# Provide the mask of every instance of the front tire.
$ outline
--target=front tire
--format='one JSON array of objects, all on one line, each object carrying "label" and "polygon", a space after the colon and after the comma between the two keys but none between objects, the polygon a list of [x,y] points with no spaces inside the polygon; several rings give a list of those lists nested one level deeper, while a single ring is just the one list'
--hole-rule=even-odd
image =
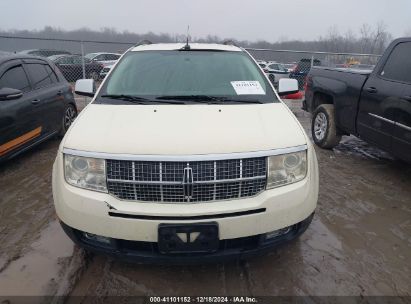
[{"label": "front tire", "polygon": [[77,116],[77,111],[76,107],[72,104],[68,104],[66,107],[62,118],[61,127],[59,134],[60,137],[63,137]]},{"label": "front tire", "polygon": [[272,81],[270,82],[274,84],[275,82],[275,76],[273,74],[269,74],[269,80]]},{"label": "front tire", "polygon": [[334,105],[330,104],[322,104],[314,111],[312,119],[311,128],[312,136],[315,144],[324,149],[331,149],[339,144],[341,139],[341,135],[337,131],[335,116]]}]

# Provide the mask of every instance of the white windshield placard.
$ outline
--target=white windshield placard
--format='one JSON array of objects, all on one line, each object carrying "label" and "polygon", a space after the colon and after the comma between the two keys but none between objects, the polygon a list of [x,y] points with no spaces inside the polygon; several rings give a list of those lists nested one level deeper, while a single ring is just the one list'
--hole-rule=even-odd
[{"label": "white windshield placard", "polygon": [[231,85],[232,85],[237,95],[264,95],[266,94],[259,81],[231,81]]}]

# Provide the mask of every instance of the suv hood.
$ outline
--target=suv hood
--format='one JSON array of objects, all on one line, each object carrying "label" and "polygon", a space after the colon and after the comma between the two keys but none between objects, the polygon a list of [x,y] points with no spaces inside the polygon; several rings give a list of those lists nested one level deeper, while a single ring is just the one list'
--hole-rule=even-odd
[{"label": "suv hood", "polygon": [[258,151],[291,147],[306,144],[306,138],[303,130],[289,109],[283,103],[269,103],[271,104],[231,105],[117,105],[91,104],[84,109],[67,133],[63,143],[64,148],[96,152],[153,155],[176,155],[209,154]]}]

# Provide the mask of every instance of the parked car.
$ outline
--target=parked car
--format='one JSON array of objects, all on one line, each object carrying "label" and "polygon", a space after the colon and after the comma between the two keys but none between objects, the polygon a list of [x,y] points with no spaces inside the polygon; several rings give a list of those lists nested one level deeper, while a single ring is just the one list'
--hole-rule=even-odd
[{"label": "parked car", "polygon": [[307,80],[306,99],[303,105],[304,109],[313,113],[312,126],[312,136],[316,144],[323,148],[332,148],[338,144],[342,135],[352,134],[389,152],[401,159],[411,162],[411,59],[411,38],[402,38],[392,42],[378,63],[373,71],[346,69],[313,68],[310,72]]},{"label": "parked car", "polygon": [[257,64],[264,70],[267,66],[267,62],[266,61],[258,60],[257,59]]},{"label": "parked car", "polygon": [[[93,80],[78,80],[75,87],[76,93],[93,97],[92,101],[83,111],[63,140],[53,167],[53,188],[55,208],[64,230],[72,240],[85,249],[132,261],[170,263],[185,263],[238,258],[243,258],[267,251],[276,246],[297,237],[306,230],[312,219],[318,196],[318,167],[314,149],[302,127],[276,93],[249,53],[233,45],[199,44],[175,44],[140,45],[129,50],[119,61],[95,93]],[[280,79],[279,94],[289,94],[298,90],[296,80]]]},{"label": "parked car", "polygon": [[34,56],[47,57],[55,55],[71,55],[71,53],[67,51],[60,50],[46,49],[33,49],[31,50],[24,50],[19,52],[20,54],[24,54]]},{"label": "parked car", "polygon": [[350,66],[346,64],[335,64],[334,67],[337,68],[347,68]]},{"label": "parked car", "polygon": [[304,88],[305,81],[308,74],[311,68],[311,65],[316,66],[320,66],[322,62],[318,59],[302,58],[298,63],[289,75],[290,78],[295,79],[298,81],[299,87],[300,90]]},{"label": "parked car", "polygon": [[60,70],[64,76],[68,81],[73,82],[79,79],[83,79],[83,60],[84,62],[84,70],[86,78],[90,78],[95,80],[99,80],[101,70],[103,69],[103,65],[101,63],[93,62],[88,59],[78,55],[55,55],[48,58],[53,61]]},{"label": "parked car", "polygon": [[104,66],[113,65],[121,56],[121,54],[115,53],[106,53],[101,52],[97,53],[90,53],[86,55],[85,56],[85,57],[93,62],[97,62],[103,64]]},{"label": "parked car", "polygon": [[283,65],[287,70],[290,74],[294,68],[295,68],[297,64],[295,63],[284,63]]},{"label": "parked car", "polygon": [[280,63],[274,62],[268,62],[267,65],[264,70],[265,72],[268,76],[270,80],[273,84],[278,85],[279,80],[283,78],[289,78],[289,73],[287,69]]},{"label": "parked car", "polygon": [[353,69],[364,70],[368,70],[372,71],[374,69],[375,65],[365,64],[352,64],[354,65],[350,65],[349,68]]},{"label": "parked car", "polygon": [[47,60],[43,60],[36,57],[18,54],[0,56],[0,162],[7,160],[58,134],[63,136],[77,115],[77,110],[70,86],[55,66]]},{"label": "parked car", "polygon": [[104,79],[107,75],[114,65],[115,64],[110,64],[112,65],[107,65],[101,70],[100,75],[100,79]]}]

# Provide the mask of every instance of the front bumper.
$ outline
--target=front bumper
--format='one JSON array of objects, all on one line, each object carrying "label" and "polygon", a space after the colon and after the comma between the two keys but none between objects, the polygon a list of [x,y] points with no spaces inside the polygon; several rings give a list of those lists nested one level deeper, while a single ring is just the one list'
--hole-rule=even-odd
[{"label": "front bumper", "polygon": [[228,240],[260,235],[294,225],[303,221],[313,213],[316,207],[318,195],[318,166],[314,150],[310,143],[308,150],[308,171],[305,179],[296,183],[273,189],[264,191],[256,196],[233,200],[186,204],[137,202],[120,200],[106,193],[97,192],[78,188],[67,184],[64,179],[63,164],[63,155],[59,151],[53,169],[53,197],[57,214],[61,221],[74,229],[101,236],[122,240],[147,242],[154,243],[158,241],[158,228],[160,224],[175,223],[185,224],[206,222],[212,220],[219,224],[219,240]]},{"label": "front bumper", "polygon": [[202,253],[195,254],[191,253],[183,254],[160,254],[157,243],[153,242],[130,241],[119,239],[110,239],[110,244],[101,244],[86,239],[82,231],[72,228],[61,221],[61,226],[69,237],[78,245],[92,252],[106,255],[113,258],[128,262],[137,263],[164,264],[188,264],[211,263],[245,259],[265,254],[277,247],[298,237],[307,229],[312,220],[314,213],[302,221],[292,226],[291,230],[285,234],[266,241],[264,234],[234,239],[221,240],[218,251],[213,253]]}]

